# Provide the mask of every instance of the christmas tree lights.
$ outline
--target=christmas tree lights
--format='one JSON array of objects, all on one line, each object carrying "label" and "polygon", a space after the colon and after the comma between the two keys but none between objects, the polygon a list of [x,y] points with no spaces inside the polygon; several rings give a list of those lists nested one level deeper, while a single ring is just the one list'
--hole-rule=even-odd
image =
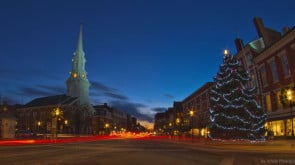
[{"label": "christmas tree lights", "polygon": [[265,113],[255,99],[256,97],[255,91],[255,87],[250,88],[246,85],[251,80],[249,72],[242,68],[238,60],[237,60],[226,51],[228,53],[224,55],[223,64],[221,64],[219,70],[217,74],[214,78],[215,85],[211,88],[211,97],[210,95],[211,106],[209,111],[211,123],[210,128],[210,137],[214,139],[249,140],[264,140],[264,135],[265,131],[264,126],[266,119],[266,115]]}]

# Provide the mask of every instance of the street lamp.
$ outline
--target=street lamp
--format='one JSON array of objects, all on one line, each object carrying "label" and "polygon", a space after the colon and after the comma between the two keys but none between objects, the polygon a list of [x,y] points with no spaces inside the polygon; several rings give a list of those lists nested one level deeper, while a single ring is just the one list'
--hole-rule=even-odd
[{"label": "street lamp", "polygon": [[40,132],[41,121],[38,121],[37,124],[38,128],[38,132]]},{"label": "street lamp", "polygon": [[189,114],[191,118],[191,131],[192,143],[193,141],[193,120],[194,112],[195,111],[191,110],[190,109]]},{"label": "street lamp", "polygon": [[109,128],[110,124],[109,123],[105,123],[105,129],[108,134],[109,132]]},{"label": "street lamp", "polygon": [[57,129],[58,125],[58,117],[62,116],[62,112],[58,106],[57,108],[53,109],[52,116],[53,116],[52,121],[52,134],[56,134],[56,139],[57,137],[57,131],[58,127]]},{"label": "street lamp", "polygon": [[289,101],[290,107],[291,121],[291,136],[294,137],[293,120],[293,115],[292,110],[293,102],[292,104],[293,94],[291,89],[288,89],[287,92],[287,100]]},{"label": "street lamp", "polygon": [[64,121],[65,129],[65,131],[63,132],[68,133],[68,126],[69,122],[66,118]]},{"label": "street lamp", "polygon": [[175,123],[176,123],[174,128],[175,130],[175,135],[178,135],[179,136],[181,131],[180,130],[180,121],[181,123],[180,118],[176,118]]},{"label": "street lamp", "polygon": [[172,127],[173,125],[170,121],[168,125],[169,125],[169,136],[171,136],[172,138],[173,132],[173,128]]}]

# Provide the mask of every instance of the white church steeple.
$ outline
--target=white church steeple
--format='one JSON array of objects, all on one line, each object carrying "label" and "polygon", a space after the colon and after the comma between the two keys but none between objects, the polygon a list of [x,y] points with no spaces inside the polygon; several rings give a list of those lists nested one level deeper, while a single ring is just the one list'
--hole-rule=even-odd
[{"label": "white church steeple", "polygon": [[82,29],[82,25],[81,23],[80,28],[80,29],[76,51],[74,52],[74,56],[72,60],[72,70],[69,77],[66,82],[67,86],[67,95],[70,96],[75,97],[79,97],[80,103],[80,105],[86,104],[90,104],[89,97],[89,90],[90,84],[87,78],[87,73],[85,70],[85,65],[86,61],[85,58],[85,54],[83,50],[83,40]]}]

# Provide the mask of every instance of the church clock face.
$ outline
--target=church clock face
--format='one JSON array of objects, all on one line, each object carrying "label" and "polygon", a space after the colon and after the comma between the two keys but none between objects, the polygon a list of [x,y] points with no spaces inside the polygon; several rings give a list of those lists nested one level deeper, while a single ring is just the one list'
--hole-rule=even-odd
[{"label": "church clock face", "polygon": [[81,77],[82,78],[84,79],[85,78],[85,74],[82,74]]}]

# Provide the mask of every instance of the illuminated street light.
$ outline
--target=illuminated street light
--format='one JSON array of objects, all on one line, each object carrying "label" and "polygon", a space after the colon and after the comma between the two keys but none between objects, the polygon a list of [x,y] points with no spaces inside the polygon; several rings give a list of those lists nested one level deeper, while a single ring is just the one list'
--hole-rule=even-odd
[{"label": "illuminated street light", "polygon": [[57,139],[57,134],[58,130],[57,132],[58,126],[58,120],[60,120],[59,116],[60,117],[62,117],[63,114],[59,107],[58,107],[54,109],[53,108],[52,114],[53,118],[52,119],[52,134],[55,134]]},{"label": "illuminated street light", "polygon": [[291,136],[294,137],[293,121],[292,104],[293,94],[293,93],[291,89],[288,89],[287,92],[287,100],[288,100],[290,104],[290,108],[291,120]]},{"label": "illuminated street light", "polygon": [[194,115],[194,111],[192,110],[191,109],[189,113],[191,117]]},{"label": "illuminated street light", "polygon": [[109,129],[110,125],[109,123],[105,123],[105,127],[104,125],[106,133],[109,133]]},{"label": "illuminated street light", "polygon": [[176,118],[175,121],[175,128],[174,126],[175,130],[175,134],[174,132],[175,135],[180,135],[181,129],[180,131],[181,126],[180,128],[180,122],[181,122],[180,118]]},{"label": "illuminated street light", "polygon": [[290,102],[292,99],[292,92],[289,88],[289,90],[287,90],[287,98]]},{"label": "illuminated street light", "polygon": [[40,131],[41,121],[39,121],[37,122],[38,130],[39,131]]},{"label": "illuminated street light", "polygon": [[180,123],[180,119],[178,117],[176,120],[176,124],[179,125]]},{"label": "illuminated street light", "polygon": [[191,110],[189,112],[191,119],[191,131],[192,143],[193,141],[193,120],[194,112],[195,111]]},{"label": "illuminated street light", "polygon": [[59,116],[60,112],[59,108],[56,108],[55,115],[58,116]]}]

